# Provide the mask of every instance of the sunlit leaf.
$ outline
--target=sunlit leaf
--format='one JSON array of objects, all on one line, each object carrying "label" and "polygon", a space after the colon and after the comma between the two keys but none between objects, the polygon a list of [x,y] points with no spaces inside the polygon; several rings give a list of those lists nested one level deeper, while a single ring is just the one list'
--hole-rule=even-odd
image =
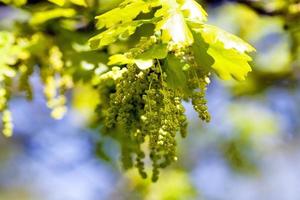
[{"label": "sunlit leaf", "polygon": [[251,71],[251,68],[248,62],[252,60],[245,52],[250,52],[256,50],[252,46],[245,42],[241,39],[218,28],[210,25],[203,25],[203,28],[195,28],[194,31],[201,35],[203,39],[209,46],[207,52],[214,60],[212,67],[221,78],[227,80],[232,77],[238,80],[244,80],[247,73]]},{"label": "sunlit leaf", "polygon": [[147,50],[143,53],[137,56],[137,59],[146,59],[144,60],[151,59],[163,59],[167,57],[168,52],[167,45],[165,44],[156,44],[151,47],[151,48]]},{"label": "sunlit leaf", "polygon": [[109,59],[108,65],[119,65],[130,64],[134,63],[134,60],[132,59],[126,58],[128,57],[122,54],[117,54],[112,56]]},{"label": "sunlit leaf", "polygon": [[65,5],[67,1],[68,3],[68,1],[70,2],[77,5],[86,7],[87,5],[86,1],[84,0],[47,0],[60,6],[61,6]]},{"label": "sunlit leaf", "polygon": [[50,20],[56,19],[59,18],[69,18],[75,16],[76,12],[74,9],[68,8],[58,8],[54,9],[45,11],[39,12],[34,13],[30,21],[30,24],[35,25],[43,24],[44,23]]},{"label": "sunlit leaf", "polygon": [[202,23],[206,21],[207,21],[207,14],[200,4],[198,3],[194,0],[183,0],[182,7],[181,5],[181,9],[183,12],[185,17],[190,21],[197,23]]},{"label": "sunlit leaf", "polygon": [[214,26],[205,24],[201,30],[201,33],[205,41],[210,44],[214,44],[220,42],[223,44],[225,49],[231,49],[231,48],[235,49],[241,53],[255,51],[254,47],[253,47],[249,44],[245,42],[241,39],[240,38],[225,31]]},{"label": "sunlit leaf", "polygon": [[120,37],[124,39],[128,38],[128,37],[136,32],[134,31],[146,21],[143,20],[136,20],[138,21],[128,22],[116,27],[113,27],[93,37],[89,40],[90,47],[93,49],[97,49],[113,43],[116,42],[119,37]]},{"label": "sunlit leaf", "polygon": [[193,43],[193,39],[192,34],[187,25],[185,21],[185,19],[182,12],[181,12],[179,4],[175,1],[168,1],[162,4],[162,8],[158,10],[155,14],[155,17],[163,19],[157,23],[156,26],[156,31],[161,30],[162,30],[163,38],[163,42],[167,43],[171,40],[176,43],[192,44]]},{"label": "sunlit leaf", "polygon": [[153,60],[149,59],[151,60],[136,59],[135,60],[134,59],[135,63],[139,69],[140,68],[142,70],[148,69],[149,68],[153,66]]},{"label": "sunlit leaf", "polygon": [[241,54],[237,51],[234,49],[224,49],[223,45],[221,43],[217,43],[209,46],[208,54],[212,56],[213,57],[215,61],[212,67],[222,79],[227,80],[231,78],[232,77],[238,80],[244,80],[246,75],[251,71],[251,67],[248,62],[252,60],[249,56],[245,54]]},{"label": "sunlit leaf", "polygon": [[86,7],[87,5],[86,1],[84,0],[70,0],[72,3],[77,5]]},{"label": "sunlit leaf", "polygon": [[127,1],[123,2],[123,4],[130,3],[123,7],[119,7],[105,13],[101,15],[96,17],[97,21],[97,28],[100,29],[104,27],[109,28],[117,24],[126,23],[130,22],[136,18],[140,13],[146,13],[150,11],[150,7],[153,6],[153,1],[150,1],[137,0],[133,1]]},{"label": "sunlit leaf", "polygon": [[63,6],[65,4],[66,0],[47,0],[49,1],[56,4],[60,6]]}]

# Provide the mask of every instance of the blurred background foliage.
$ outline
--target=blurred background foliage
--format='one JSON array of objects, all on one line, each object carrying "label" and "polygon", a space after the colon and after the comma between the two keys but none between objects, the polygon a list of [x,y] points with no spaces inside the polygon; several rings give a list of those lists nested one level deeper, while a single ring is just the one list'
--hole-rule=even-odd
[{"label": "blurred background foliage", "polygon": [[[106,52],[91,51],[85,42],[94,34],[94,16],[112,8],[122,0],[49,1],[29,0],[1,0],[0,11],[0,78],[4,74],[19,80],[19,86],[7,84],[15,93],[9,105],[14,119],[14,136],[10,139],[0,138],[0,200],[39,199],[59,200],[68,199],[72,200],[115,199],[176,200],[198,199],[219,200],[251,200],[255,199],[292,200],[300,199],[300,170],[300,110],[299,106],[300,100],[300,2],[296,0],[238,0],[227,1],[216,0],[198,1],[208,10],[209,22],[239,36],[254,46],[257,50],[253,55],[253,70],[244,82],[224,81],[214,78],[208,89],[208,103],[212,118],[212,123],[202,124],[189,103],[185,104],[190,123],[189,137],[179,143],[179,154],[177,164],[163,171],[159,183],[153,184],[140,178],[135,170],[124,173],[120,168],[118,147],[113,141],[98,134],[97,127],[93,125],[94,117],[94,107],[97,103],[98,97],[93,88],[83,84],[97,82],[97,75],[106,70],[107,53],[123,52],[135,41],[124,41],[109,47]],[[66,68],[48,70],[42,66],[52,62],[64,62]],[[60,81],[56,89],[60,95],[53,94],[53,78],[58,76]],[[36,62],[40,65],[40,72],[32,70]],[[18,69],[8,67],[15,63],[22,63]],[[61,119],[66,112],[66,117],[59,121],[52,120],[50,115]],[[1,51],[9,52],[11,57],[3,57]],[[40,84],[39,76],[46,86],[45,92]],[[24,96],[33,101],[29,103],[24,100]],[[7,101],[0,97],[0,105]],[[15,78],[16,71],[22,75]],[[46,101],[52,112],[45,106]],[[29,74],[35,75],[28,79]],[[60,59],[62,53],[64,58]]]}]

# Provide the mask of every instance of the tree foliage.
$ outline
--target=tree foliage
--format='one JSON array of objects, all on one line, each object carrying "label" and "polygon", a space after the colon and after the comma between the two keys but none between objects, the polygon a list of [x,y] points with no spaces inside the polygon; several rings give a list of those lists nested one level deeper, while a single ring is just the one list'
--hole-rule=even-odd
[{"label": "tree foliage", "polygon": [[[142,177],[146,178],[145,163],[149,154],[153,167],[152,180],[157,181],[159,173],[159,169],[167,166],[178,159],[176,152],[176,133],[179,132],[183,138],[187,135],[187,121],[182,101],[190,101],[202,120],[209,122],[210,117],[206,104],[205,93],[211,74],[215,73],[222,79],[229,79],[244,80],[251,68],[249,64],[251,57],[247,54],[254,51],[253,47],[239,38],[215,26],[207,24],[207,14],[200,4],[193,0],[124,0],[117,7],[108,9],[105,13],[101,8],[101,1],[66,0],[50,0],[44,3],[28,4],[24,1],[10,1],[2,0],[6,4],[20,6],[25,13],[25,19],[19,20],[14,26],[0,32],[0,109],[2,113],[3,129],[3,134],[8,137],[12,135],[12,121],[9,109],[9,101],[12,95],[17,93],[22,94],[29,100],[33,99],[32,87],[29,78],[38,73],[44,86],[44,94],[47,101],[47,105],[52,111],[51,115],[57,119],[61,119],[67,110],[66,101],[66,92],[71,89],[79,83],[93,85],[99,95],[100,100],[96,110],[97,116],[97,124],[102,127],[101,134],[109,136],[119,142],[121,149],[121,159],[125,169],[135,166],[139,171]],[[96,17],[96,29],[92,28]]]}]

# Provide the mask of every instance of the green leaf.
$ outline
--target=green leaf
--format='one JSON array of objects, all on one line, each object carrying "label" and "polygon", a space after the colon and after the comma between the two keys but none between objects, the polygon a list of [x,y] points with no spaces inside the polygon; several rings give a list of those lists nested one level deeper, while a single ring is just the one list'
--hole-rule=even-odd
[{"label": "green leaf", "polygon": [[136,58],[139,59],[149,60],[150,59],[163,59],[167,57],[168,51],[167,44],[156,44],[151,47],[151,48],[147,50],[143,53],[137,56]]},{"label": "green leaf", "polygon": [[119,38],[126,39],[130,36],[135,33],[137,27],[141,26],[142,24],[149,23],[153,23],[156,19],[134,20],[140,13],[146,13],[150,12],[152,7],[158,6],[159,1],[154,0],[150,1],[136,0],[125,0],[119,7],[105,13],[95,18],[98,20],[97,25],[96,25],[98,29],[106,28],[108,29],[90,39],[89,43],[92,49],[97,49],[102,47],[113,43]]},{"label": "green leaf", "polygon": [[93,37],[89,40],[89,44],[92,49],[98,49],[111,44],[115,42],[119,37],[125,39],[129,37],[131,35],[135,33],[137,27],[141,26],[142,25],[147,21],[144,20],[139,20],[130,22],[117,26],[113,27]]},{"label": "green leaf", "polygon": [[135,59],[134,61],[138,68],[142,70],[145,70],[153,66],[153,60],[136,59]]},{"label": "green leaf", "polygon": [[[205,42],[209,45],[207,52],[214,60],[214,62],[211,66],[216,72],[220,78],[227,80],[232,78],[232,77],[238,80],[244,80],[246,75],[251,71],[251,66],[247,63],[253,60],[245,52],[250,52],[255,50],[252,46],[245,42],[241,39],[216,27],[209,25],[204,24],[201,28],[196,28],[192,29],[197,33],[198,36],[202,37]],[[202,57],[198,56],[199,60]],[[196,49],[193,50],[197,53]]]},{"label": "green leaf", "polygon": [[193,43],[193,39],[192,34],[189,28],[186,23],[184,16],[180,9],[180,5],[174,0],[170,0],[168,1],[164,1],[162,4],[162,8],[156,11],[155,16],[157,18],[162,18],[162,20],[157,23],[156,22],[156,26],[155,30],[158,31],[162,30],[162,39],[164,43],[168,43],[170,40],[176,43],[180,43],[189,45]]},{"label": "green leaf", "polygon": [[186,63],[182,62],[178,58],[171,54],[169,54],[163,66],[163,69],[164,71],[167,75],[167,84],[171,87],[177,89],[181,88],[185,88],[187,84],[187,79],[184,71],[183,70],[184,66],[185,68]]},{"label": "green leaf", "polygon": [[211,44],[207,54],[209,54],[213,57],[215,61],[212,67],[217,73],[219,77],[225,80],[231,79],[231,77],[232,77],[238,80],[245,80],[245,76],[251,71],[251,66],[247,63],[252,60],[249,56],[245,54],[241,54],[241,53],[234,49],[225,49],[222,43]]},{"label": "green leaf", "polygon": [[195,60],[197,63],[199,67],[203,68],[203,70],[209,70],[210,68],[214,63],[214,59],[208,53],[209,46],[204,40],[201,36],[201,35],[193,31],[193,36],[195,41],[192,46],[192,48],[194,55]]},{"label": "green leaf", "polygon": [[128,1],[124,1],[121,5],[121,7],[116,8],[101,15],[96,17],[98,21],[96,25],[98,29],[100,29],[104,27],[109,28],[119,24],[127,23],[132,21],[141,13],[145,13],[150,12],[152,6],[155,6],[155,2],[153,1],[133,0],[126,0]]},{"label": "green leaf", "polygon": [[80,6],[87,7],[87,4],[85,0],[70,0],[72,3]]},{"label": "green leaf", "polygon": [[122,54],[117,54],[110,57],[109,60],[108,65],[118,65],[133,64],[135,63],[140,69],[144,70],[150,68],[153,64],[153,60],[156,59],[163,59],[167,57],[168,53],[167,45],[165,44],[154,44],[152,47],[143,53],[134,58],[128,58],[126,55]]},{"label": "green leaf", "polygon": [[203,22],[207,21],[207,14],[200,4],[199,4],[194,0],[183,0],[183,1],[181,8],[182,12],[183,10],[184,15],[190,22],[199,23],[205,23]]},{"label": "green leaf", "polygon": [[33,25],[37,25],[42,24],[50,20],[56,19],[59,18],[68,18],[72,17],[76,15],[76,11],[74,9],[68,8],[57,8],[51,10],[38,12],[34,13],[30,21],[30,24]]},{"label": "green leaf", "polygon": [[48,0],[48,1],[60,6],[63,6],[65,4],[66,0]]},{"label": "green leaf", "polygon": [[214,44],[220,42],[224,45],[224,48],[229,49],[236,49],[238,52],[242,53],[255,51],[255,48],[238,37],[227,32],[214,26],[210,25],[204,24],[200,31],[205,41],[210,44]]},{"label": "green leaf", "polygon": [[121,54],[118,54],[111,56],[109,59],[108,65],[119,65],[132,64],[134,63],[134,59],[130,59],[125,56],[126,55]]},{"label": "green leaf", "polygon": [[121,54],[118,54],[111,56],[109,59],[108,65],[121,65],[132,64],[136,64],[139,69],[144,70],[150,68],[152,65],[153,67],[153,60],[151,59],[131,59],[126,57],[126,55]]},{"label": "green leaf", "polygon": [[74,4],[85,7],[87,6],[87,4],[85,0],[47,0],[49,1],[56,4],[60,6],[64,6],[66,3],[67,2],[69,1]]}]

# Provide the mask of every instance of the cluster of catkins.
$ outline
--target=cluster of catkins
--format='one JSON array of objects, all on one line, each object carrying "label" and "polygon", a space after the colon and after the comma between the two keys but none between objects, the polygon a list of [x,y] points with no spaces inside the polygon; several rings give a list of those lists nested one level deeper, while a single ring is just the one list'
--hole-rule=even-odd
[{"label": "cluster of catkins", "polygon": [[[121,157],[124,169],[127,169],[135,166],[143,178],[147,177],[145,170],[145,161],[148,155],[152,162],[152,181],[157,181],[159,174],[159,169],[164,168],[177,160],[176,153],[176,133],[180,133],[184,138],[187,133],[187,120],[182,102],[184,100],[191,101],[195,109],[199,114],[200,118],[208,122],[210,118],[206,105],[205,94],[206,87],[208,83],[207,73],[198,69],[189,50],[189,47],[183,48],[171,47],[169,53],[174,55],[189,64],[189,68],[184,72],[188,81],[186,87],[187,91],[183,92],[180,88],[175,88],[168,85],[167,78],[167,74],[162,67],[164,60],[156,59],[152,67],[145,69],[140,69],[134,64],[129,64],[122,67],[115,67],[109,72],[101,76],[101,84],[97,84],[102,103],[98,106],[99,119],[104,125],[103,131],[117,140],[121,146]],[[145,40],[142,45],[138,45],[138,48],[134,48],[134,52],[143,52],[142,46],[148,46]],[[145,144],[148,144],[148,150],[145,150]]]},{"label": "cluster of catkins", "polygon": [[7,137],[11,137],[13,133],[13,118],[9,107],[9,103],[12,93],[18,92],[19,95],[23,95],[28,100],[33,100],[33,89],[30,80],[36,70],[40,72],[39,76],[44,86],[44,94],[47,101],[47,106],[52,110],[51,114],[53,118],[60,119],[63,117],[66,112],[67,108],[65,104],[67,100],[66,96],[66,92],[73,87],[73,81],[72,74],[67,69],[66,62],[64,58],[64,52],[49,38],[45,35],[39,33],[35,34],[30,38],[21,37],[7,32],[0,32],[0,38],[4,39],[0,45],[1,48],[5,50],[7,60],[0,60],[0,67],[4,68],[0,72],[0,114],[2,118],[2,134]]}]

